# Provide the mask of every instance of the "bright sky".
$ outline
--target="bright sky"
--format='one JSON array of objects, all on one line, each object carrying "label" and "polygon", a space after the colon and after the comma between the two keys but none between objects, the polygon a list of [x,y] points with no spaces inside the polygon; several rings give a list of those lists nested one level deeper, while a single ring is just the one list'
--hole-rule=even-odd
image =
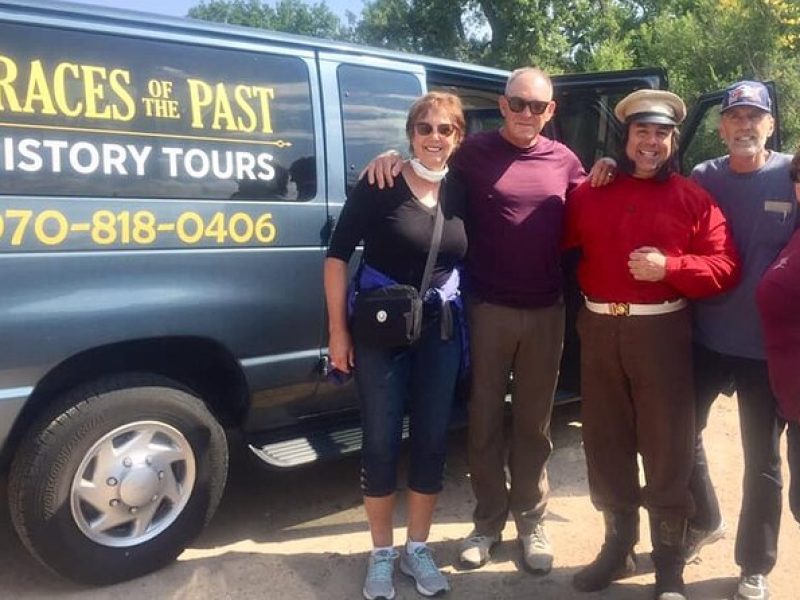
[{"label": "bright sky", "polygon": [[[174,16],[185,16],[190,8],[200,3],[200,0],[75,0],[82,3],[100,5],[111,8],[121,8]],[[324,0],[328,7],[344,20],[345,11],[349,10],[358,15],[364,6],[362,0]],[[315,2],[303,0],[308,4],[314,4]],[[272,0],[270,4],[274,5],[276,1]]]}]

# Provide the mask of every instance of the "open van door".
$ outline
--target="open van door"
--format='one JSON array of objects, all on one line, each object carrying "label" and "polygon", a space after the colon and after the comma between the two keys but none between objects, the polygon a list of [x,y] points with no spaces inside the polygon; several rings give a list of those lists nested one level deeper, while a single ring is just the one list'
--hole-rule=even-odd
[{"label": "open van door", "polygon": [[[706,160],[728,154],[728,150],[721,140],[718,129],[720,118],[720,104],[725,90],[719,90],[702,95],[690,110],[682,130],[679,153],[681,172],[686,175],[690,174],[692,169],[698,164]],[[772,102],[775,125],[774,133],[767,141],[767,149],[781,151],[779,107],[775,82],[766,82]]]},{"label": "open van door", "polygon": [[564,143],[577,154],[587,171],[599,158],[618,155],[623,132],[623,128],[614,115],[614,107],[624,97],[637,89],[663,89],[667,87],[666,73],[659,67],[634,70],[566,75],[553,77],[555,99],[557,103],[556,112],[551,124],[553,130],[547,134]]}]

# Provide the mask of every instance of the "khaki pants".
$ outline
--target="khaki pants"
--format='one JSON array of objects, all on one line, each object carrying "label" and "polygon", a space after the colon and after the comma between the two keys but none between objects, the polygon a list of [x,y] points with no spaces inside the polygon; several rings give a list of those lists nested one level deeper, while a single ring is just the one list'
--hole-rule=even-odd
[{"label": "khaki pants", "polygon": [[[468,306],[472,371],[469,411],[469,462],[472,486],[477,503],[474,513],[475,528],[479,534],[495,535],[503,530],[509,511],[513,514],[519,534],[529,534],[543,515],[549,491],[545,466],[552,450],[550,435],[550,421],[563,343],[564,325],[564,305],[561,301],[550,307],[531,309],[512,308],[469,299]],[[505,396],[511,369],[514,373],[512,389],[512,429],[508,462],[511,480],[510,490],[506,484],[506,443],[504,429]]]},{"label": "khaki pants", "polygon": [[[673,313],[651,316],[616,317],[595,314],[582,307],[577,322],[581,343],[581,372],[583,435],[588,471],[591,499],[598,510],[618,512],[635,512],[642,503],[654,518],[689,518],[694,510],[688,483],[693,466],[695,402],[693,385],[690,311],[686,309]],[[640,490],[638,472],[637,453],[642,455],[646,486]]]}]

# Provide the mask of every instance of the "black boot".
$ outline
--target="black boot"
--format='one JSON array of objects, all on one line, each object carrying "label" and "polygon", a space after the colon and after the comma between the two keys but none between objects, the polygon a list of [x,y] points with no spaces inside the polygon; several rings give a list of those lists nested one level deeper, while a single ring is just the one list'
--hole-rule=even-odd
[{"label": "black boot", "polygon": [[584,592],[593,592],[607,588],[613,581],[633,575],[636,570],[636,563],[633,548],[638,541],[639,533],[639,523],[638,512],[626,513],[616,513],[607,511],[603,513],[606,531],[604,543],[596,559],[573,576],[573,586],[578,590]]},{"label": "black boot", "polygon": [[684,544],[687,525],[686,519],[680,518],[659,518],[651,517],[651,536],[653,547],[652,558],[655,569],[656,580],[654,598],[658,600],[686,600],[687,596],[683,579],[684,557]]}]

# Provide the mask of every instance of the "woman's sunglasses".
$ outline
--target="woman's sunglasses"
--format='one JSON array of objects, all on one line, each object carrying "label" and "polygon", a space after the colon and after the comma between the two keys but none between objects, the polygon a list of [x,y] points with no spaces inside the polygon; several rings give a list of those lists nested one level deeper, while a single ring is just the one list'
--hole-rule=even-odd
[{"label": "woman's sunglasses", "polygon": [[[427,136],[432,134],[434,130],[434,126],[426,122],[418,122],[414,124],[415,131],[418,135]],[[455,132],[456,128],[451,124],[438,124],[435,128],[439,135],[446,137],[450,137]]]},{"label": "woman's sunglasses", "polygon": [[515,113],[520,113],[524,111],[525,107],[528,107],[532,115],[541,115],[546,111],[550,103],[549,101],[535,100],[524,100],[523,98],[515,97],[506,97],[508,105],[511,111]]}]

